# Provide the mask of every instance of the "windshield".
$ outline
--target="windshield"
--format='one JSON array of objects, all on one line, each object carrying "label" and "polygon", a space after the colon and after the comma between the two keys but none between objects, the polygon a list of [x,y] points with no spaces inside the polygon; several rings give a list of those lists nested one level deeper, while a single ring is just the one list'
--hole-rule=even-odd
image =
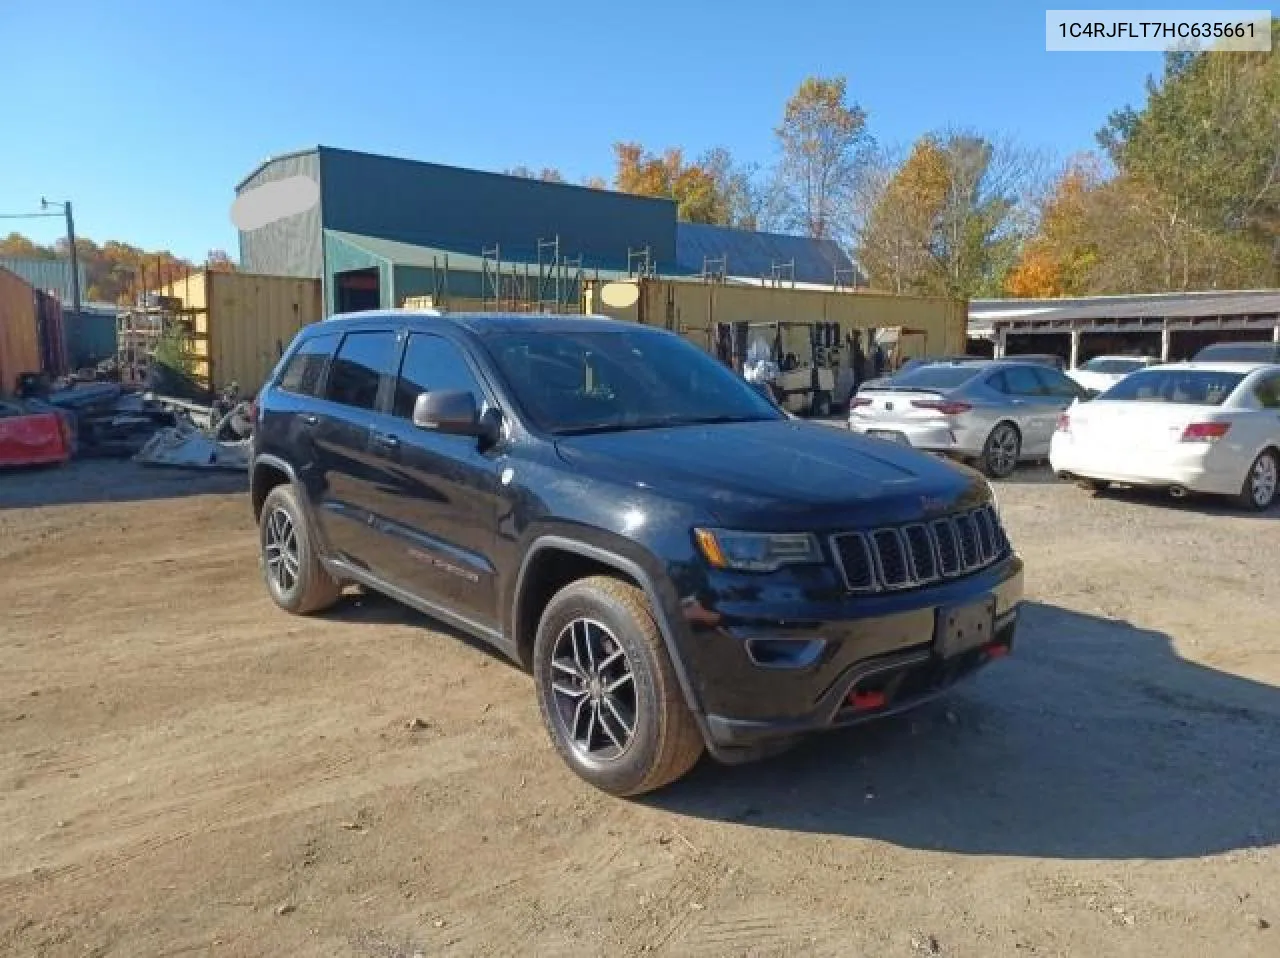
[{"label": "windshield", "polygon": [[1100,399],[1160,403],[1219,406],[1226,400],[1244,378],[1244,374],[1201,370],[1174,369],[1143,371],[1134,373],[1101,394]]},{"label": "windshield", "polygon": [[932,390],[956,388],[977,376],[980,371],[979,367],[967,364],[962,366],[940,365],[926,365],[903,373],[892,380],[891,388],[901,390],[910,390],[917,389]]},{"label": "windshield", "polygon": [[1146,366],[1145,361],[1137,359],[1095,358],[1083,364],[1080,368],[1084,371],[1111,374],[1122,374],[1132,372]]},{"label": "windshield", "polygon": [[525,414],[539,430],[558,435],[567,435],[693,424],[785,419],[783,413],[730,369],[690,343],[670,334],[649,330],[612,329],[607,331],[548,332],[544,330],[496,334],[486,337],[486,345]]}]

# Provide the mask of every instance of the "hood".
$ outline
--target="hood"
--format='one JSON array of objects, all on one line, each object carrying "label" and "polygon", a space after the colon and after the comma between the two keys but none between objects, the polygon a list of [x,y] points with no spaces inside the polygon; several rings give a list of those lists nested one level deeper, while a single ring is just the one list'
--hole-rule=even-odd
[{"label": "hood", "polygon": [[800,516],[812,527],[819,512],[818,525],[836,527],[918,519],[924,514],[947,511],[987,495],[985,481],[974,471],[920,451],[853,434],[845,429],[799,421],[780,420],[723,425],[678,427],[563,438],[555,443],[562,459],[580,474],[700,504],[726,524],[746,524],[746,528],[790,528]]}]

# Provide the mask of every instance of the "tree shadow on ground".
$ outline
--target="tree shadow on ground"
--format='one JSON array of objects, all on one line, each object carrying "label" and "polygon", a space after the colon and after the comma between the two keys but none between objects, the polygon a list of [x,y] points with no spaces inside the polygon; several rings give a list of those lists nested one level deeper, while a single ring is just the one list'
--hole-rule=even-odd
[{"label": "tree shadow on ground", "polygon": [[756,827],[868,838],[907,847],[968,854],[1075,859],[1168,859],[1200,856],[1280,843],[1280,803],[1275,796],[1280,755],[1280,689],[1181,659],[1165,634],[1044,604],[1026,603],[1015,653],[942,702],[883,723],[822,735],[771,762],[725,768],[706,761],[692,776],[649,799],[654,805],[676,813]]}]

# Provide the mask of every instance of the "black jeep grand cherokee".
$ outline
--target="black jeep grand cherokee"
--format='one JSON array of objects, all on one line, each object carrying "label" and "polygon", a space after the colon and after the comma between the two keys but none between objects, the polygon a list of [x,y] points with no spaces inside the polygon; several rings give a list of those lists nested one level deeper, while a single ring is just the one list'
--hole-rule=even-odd
[{"label": "black jeep grand cherokee", "polygon": [[660,787],[689,771],[706,747],[720,761],[737,762],[774,750],[807,732],[850,724],[913,706],[1012,648],[1023,566],[1002,531],[989,485],[974,472],[920,452],[788,417],[712,357],[672,333],[607,319],[373,312],[335,317],[301,331],[257,399],[251,477],[266,583],[274,602],[292,613],[313,613],[333,603],[346,582],[377,590],[491,643],[533,672],[545,727],[565,761],[585,780],[614,794],[633,795]]}]

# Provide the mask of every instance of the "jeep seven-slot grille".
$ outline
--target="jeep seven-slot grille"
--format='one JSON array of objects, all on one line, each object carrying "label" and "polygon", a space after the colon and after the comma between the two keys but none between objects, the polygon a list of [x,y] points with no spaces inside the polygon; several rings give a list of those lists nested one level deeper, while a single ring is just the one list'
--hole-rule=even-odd
[{"label": "jeep seven-slot grille", "polygon": [[995,511],[989,504],[977,509],[928,522],[881,528],[866,532],[849,532],[831,536],[831,542],[848,589],[856,593],[913,588],[941,579],[965,575],[990,565],[1008,553],[1009,545]]}]

